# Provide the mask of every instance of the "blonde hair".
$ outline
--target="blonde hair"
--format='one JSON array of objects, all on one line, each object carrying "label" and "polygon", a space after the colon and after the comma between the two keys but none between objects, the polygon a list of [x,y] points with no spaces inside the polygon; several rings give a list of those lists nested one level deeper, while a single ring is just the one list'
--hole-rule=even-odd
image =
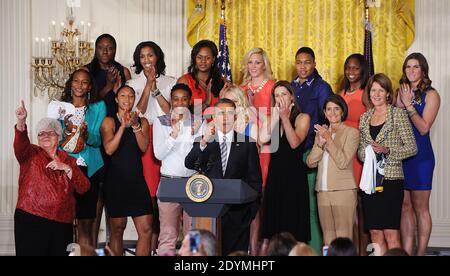
[{"label": "blonde hair", "polygon": [[242,85],[245,85],[251,82],[251,76],[248,70],[248,63],[252,55],[257,54],[261,54],[263,58],[265,67],[265,73],[264,71],[265,78],[270,80],[274,79],[273,74],[271,67],[271,66],[267,53],[261,48],[252,48],[246,55],[243,60],[241,69],[241,73],[243,77],[242,80]]},{"label": "blonde hair", "polygon": [[298,242],[296,246],[293,247],[289,254],[289,256],[317,256],[316,252],[308,245],[302,242]]},{"label": "blonde hair", "polygon": [[250,104],[247,96],[245,92],[238,86],[233,84],[222,92],[220,95],[220,99],[225,98],[225,95],[229,93],[233,95],[237,98],[238,102],[236,108],[238,114],[239,116],[240,112],[245,112],[245,123],[248,123],[249,119],[249,117],[247,113],[250,106]]}]

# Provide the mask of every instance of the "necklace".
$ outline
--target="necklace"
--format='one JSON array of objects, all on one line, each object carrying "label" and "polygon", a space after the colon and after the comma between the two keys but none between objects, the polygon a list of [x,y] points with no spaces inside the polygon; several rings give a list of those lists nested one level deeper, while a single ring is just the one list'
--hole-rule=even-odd
[{"label": "necklace", "polygon": [[248,87],[250,91],[252,96],[253,96],[261,91],[262,89],[268,81],[268,79],[266,79],[257,87],[259,88],[254,89],[253,90],[252,85],[249,85]]},{"label": "necklace", "polygon": [[358,88],[350,88],[350,89],[346,91],[346,94],[352,95],[357,89]]}]

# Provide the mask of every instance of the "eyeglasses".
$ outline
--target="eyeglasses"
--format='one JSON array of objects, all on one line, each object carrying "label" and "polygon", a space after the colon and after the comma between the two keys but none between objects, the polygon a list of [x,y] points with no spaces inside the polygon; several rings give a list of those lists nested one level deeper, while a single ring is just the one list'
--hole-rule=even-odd
[{"label": "eyeglasses", "polygon": [[58,136],[58,134],[54,131],[42,131],[38,133],[38,137],[43,137],[47,136],[47,137],[51,136],[49,137],[54,136]]}]

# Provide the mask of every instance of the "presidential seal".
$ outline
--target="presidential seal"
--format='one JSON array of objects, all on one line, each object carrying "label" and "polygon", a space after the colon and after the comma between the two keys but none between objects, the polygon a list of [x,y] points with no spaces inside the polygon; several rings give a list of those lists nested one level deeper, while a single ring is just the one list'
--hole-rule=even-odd
[{"label": "presidential seal", "polygon": [[186,193],[189,199],[190,199],[195,202],[200,203],[207,201],[211,196],[213,191],[213,186],[211,180],[207,177],[203,175],[198,175],[193,176],[189,178],[186,184]]}]

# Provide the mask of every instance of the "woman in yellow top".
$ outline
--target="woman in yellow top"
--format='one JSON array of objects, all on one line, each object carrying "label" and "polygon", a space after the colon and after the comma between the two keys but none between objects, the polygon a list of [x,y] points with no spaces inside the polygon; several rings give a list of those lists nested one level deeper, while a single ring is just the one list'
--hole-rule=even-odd
[{"label": "woman in yellow top", "polygon": [[[377,192],[370,194],[364,193],[362,197],[366,228],[370,230],[372,242],[378,245],[382,255],[387,249],[401,247],[400,236],[400,222],[404,195],[403,188],[404,177],[402,164],[402,160],[417,154],[417,146],[409,119],[405,110],[392,106],[394,99],[391,80],[385,74],[376,74],[369,81],[365,91],[365,96],[369,98],[370,108],[360,119],[360,142],[358,150],[359,159],[364,162],[370,162],[369,156],[366,160],[366,151],[376,157],[377,170],[380,175],[377,185]],[[362,181],[360,187],[366,184]],[[365,174],[363,168],[363,180]]]}]

